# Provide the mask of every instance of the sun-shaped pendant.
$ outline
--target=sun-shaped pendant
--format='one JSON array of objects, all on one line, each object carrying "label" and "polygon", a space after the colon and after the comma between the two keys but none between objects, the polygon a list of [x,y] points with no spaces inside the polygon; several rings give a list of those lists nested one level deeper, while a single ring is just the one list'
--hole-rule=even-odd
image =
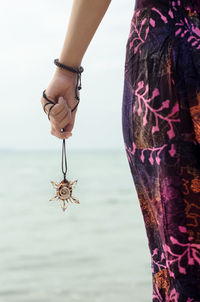
[{"label": "sun-shaped pendant", "polygon": [[63,211],[65,211],[67,207],[67,205],[69,201],[73,203],[80,204],[79,200],[76,198],[72,196],[72,190],[75,186],[78,180],[72,181],[73,182],[66,180],[68,179],[64,179],[59,183],[57,183],[53,181],[51,181],[51,183],[56,190],[56,195],[52,197],[49,201],[56,200],[58,200]]}]

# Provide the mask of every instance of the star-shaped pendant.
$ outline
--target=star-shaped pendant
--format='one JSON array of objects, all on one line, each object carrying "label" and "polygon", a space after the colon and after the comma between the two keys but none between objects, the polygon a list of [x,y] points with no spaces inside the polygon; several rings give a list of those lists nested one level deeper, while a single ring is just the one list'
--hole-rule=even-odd
[{"label": "star-shaped pendant", "polygon": [[59,183],[57,183],[53,181],[51,181],[51,183],[56,190],[56,195],[52,197],[49,201],[56,200],[58,200],[63,211],[65,211],[67,207],[68,202],[70,201],[73,203],[80,204],[79,200],[76,198],[72,196],[72,190],[75,186],[76,185],[78,180],[72,181],[73,182],[66,180],[68,179],[64,179]]}]

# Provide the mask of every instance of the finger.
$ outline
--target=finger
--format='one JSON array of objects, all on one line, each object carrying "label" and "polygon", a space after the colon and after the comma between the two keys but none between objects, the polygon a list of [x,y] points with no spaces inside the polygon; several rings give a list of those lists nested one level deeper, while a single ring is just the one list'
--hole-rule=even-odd
[{"label": "finger", "polygon": [[68,131],[71,132],[73,128],[75,123],[75,119],[76,113],[78,109],[78,107],[72,112],[71,113],[71,118],[69,124],[62,128],[64,128],[64,131]]},{"label": "finger", "polygon": [[70,122],[71,118],[71,113],[69,109],[67,112],[68,113],[66,113],[61,121],[57,121],[57,119],[53,119],[52,117],[51,122],[52,123],[54,127],[57,131],[61,131],[61,129],[65,127]]},{"label": "finger", "polygon": [[76,119],[71,119],[69,123],[64,127],[63,127],[65,132],[71,132],[74,126],[75,120]]},{"label": "finger", "polygon": [[63,127],[62,129],[58,131],[54,126],[55,125],[51,125],[51,134],[52,134],[60,138],[64,138],[72,135],[73,134],[69,131],[65,131]]},{"label": "finger", "polygon": [[[77,99],[73,98],[72,99],[68,99],[68,107],[70,108],[71,112],[73,109],[75,110],[73,112],[76,111],[76,110],[78,106],[77,106],[76,105],[79,104],[79,101]],[[76,108],[75,109],[73,108],[76,106]]]},{"label": "finger", "polygon": [[57,131],[52,125],[51,130],[51,134],[61,139],[66,139],[70,137],[71,135],[72,137],[72,133],[64,131],[64,132]]},{"label": "finger", "polygon": [[62,120],[62,121],[59,122],[59,123],[58,129],[59,127],[58,131],[59,130],[65,127],[70,123],[71,117],[71,111],[69,110]]},{"label": "finger", "polygon": [[47,106],[48,106],[47,104],[44,109],[44,105],[47,103],[43,97],[40,99],[40,100],[42,107],[46,114],[48,109]]},{"label": "finger", "polygon": [[70,111],[68,107],[65,108],[59,113],[55,116],[56,115],[51,115],[52,119],[52,120],[55,124],[59,124],[66,116],[70,114],[69,110]]},{"label": "finger", "polygon": [[41,97],[40,101],[44,111],[46,112],[44,113],[48,113],[48,111],[51,105],[52,107],[52,104],[47,101],[46,100],[44,97]]},{"label": "finger", "polygon": [[55,104],[51,110],[50,115],[49,113],[50,120],[55,126],[58,129],[56,130],[60,130],[61,128],[61,126],[59,124],[63,119],[66,116],[67,112],[67,108],[65,100],[64,101],[63,97],[59,97],[58,103],[56,105]]},{"label": "finger", "polygon": [[67,103],[64,99],[63,97],[59,97],[58,102],[54,107],[51,112],[52,117],[53,117],[57,118],[59,115],[61,113],[66,110],[66,112],[68,108]]}]

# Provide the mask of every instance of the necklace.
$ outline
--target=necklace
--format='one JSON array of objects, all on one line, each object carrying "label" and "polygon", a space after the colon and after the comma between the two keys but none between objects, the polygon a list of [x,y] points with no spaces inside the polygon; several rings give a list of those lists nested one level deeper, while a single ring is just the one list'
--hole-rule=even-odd
[{"label": "necklace", "polygon": [[[66,178],[67,168],[66,146],[65,138],[64,140],[63,138],[62,147],[62,167],[63,179],[60,183],[54,182],[56,181],[51,181],[52,186],[56,189],[56,195],[55,195],[48,201],[52,201],[54,200],[58,201],[63,211],[65,211],[69,202],[69,201],[76,204],[80,204],[79,200],[76,198],[72,196],[72,192],[76,185],[78,180],[70,181]],[[76,91],[82,89],[81,84],[81,74],[84,70],[82,66],[81,66],[77,69],[74,68],[63,64],[58,61],[58,59],[55,59],[54,62],[58,67],[69,70],[78,74],[77,79],[77,81],[75,91],[75,98],[76,98],[78,102],[77,103],[71,111],[72,112],[75,110],[79,103],[80,99],[78,95],[78,91]],[[45,112],[45,106],[49,104],[52,104],[48,112],[48,117],[50,120],[49,115],[51,110],[55,104],[56,103],[52,101],[46,96],[45,89],[43,92],[43,96],[47,101],[43,108]],[[63,132],[64,128],[60,130]]]},{"label": "necklace", "polygon": [[65,139],[63,139],[62,148],[62,166],[63,180],[59,183],[57,183],[53,181],[51,181],[51,183],[56,190],[56,195],[52,197],[49,201],[56,200],[58,200],[62,209],[65,211],[67,207],[67,205],[69,201],[73,203],[79,204],[80,203],[78,199],[72,196],[72,191],[73,189],[76,185],[78,180],[70,181],[66,179],[67,167],[66,148]]}]

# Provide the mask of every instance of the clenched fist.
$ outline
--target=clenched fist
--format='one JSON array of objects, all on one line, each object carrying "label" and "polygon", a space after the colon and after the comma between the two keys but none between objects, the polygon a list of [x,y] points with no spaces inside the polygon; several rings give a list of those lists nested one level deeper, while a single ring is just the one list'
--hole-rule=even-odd
[{"label": "clenched fist", "polygon": [[[77,74],[71,72],[66,70],[57,69],[50,83],[45,92],[48,99],[55,103],[55,104],[51,110],[49,115],[51,126],[51,134],[61,139],[65,139],[69,138],[72,134],[72,130],[74,126],[76,113],[78,107],[72,112],[70,111],[74,108],[78,101],[75,97],[75,90],[77,79]],[[45,106],[45,112],[48,113],[48,110],[51,108],[52,104],[49,104]],[[42,107],[47,103],[46,99],[42,97],[41,100]],[[78,92],[77,92],[79,97],[79,90]],[[64,131],[61,130],[64,129]]]}]

